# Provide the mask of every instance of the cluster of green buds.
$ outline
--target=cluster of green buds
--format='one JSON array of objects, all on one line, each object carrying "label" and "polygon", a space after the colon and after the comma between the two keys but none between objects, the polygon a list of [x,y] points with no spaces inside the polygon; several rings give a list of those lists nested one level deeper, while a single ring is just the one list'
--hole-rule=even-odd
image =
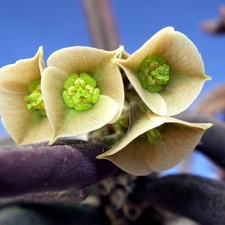
[{"label": "cluster of green buds", "polygon": [[39,112],[41,116],[46,116],[45,105],[44,107],[43,97],[41,91],[40,84],[40,80],[36,80],[32,81],[28,88],[29,90],[29,94],[24,97],[24,99],[27,103],[28,102],[26,106],[28,110],[29,109],[33,109]]},{"label": "cluster of green buds", "polygon": [[159,56],[149,56],[145,58],[141,64],[138,69],[137,75],[140,82],[143,88],[147,89],[148,91],[153,93],[162,91],[164,87],[168,84],[169,80],[170,71],[168,66],[163,58]]},{"label": "cluster of green buds", "polygon": [[64,101],[68,108],[73,108],[77,111],[83,111],[91,109],[92,106],[98,102],[100,94],[100,90],[97,86],[97,83],[95,79],[86,73],[82,73],[79,75],[75,73],[73,74],[72,74],[65,80],[64,85],[64,89],[66,89],[62,92],[62,96]]},{"label": "cluster of green buds", "polygon": [[147,132],[147,136],[148,140],[153,147],[155,146],[155,140],[157,140],[157,139],[161,141],[164,141],[165,140],[161,133],[160,132],[161,127],[156,127],[158,128],[154,128],[150,130]]}]

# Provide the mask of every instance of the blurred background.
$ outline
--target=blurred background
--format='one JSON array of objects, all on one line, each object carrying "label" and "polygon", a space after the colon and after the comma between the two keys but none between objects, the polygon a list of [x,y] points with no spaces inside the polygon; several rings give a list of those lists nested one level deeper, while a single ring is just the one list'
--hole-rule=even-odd
[{"label": "blurred background", "polygon": [[[206,73],[212,77],[213,81],[207,82],[204,90],[206,90],[211,86],[224,81],[225,68],[224,64],[225,54],[224,46],[225,42],[224,36],[216,36],[208,35],[201,30],[200,23],[208,19],[217,18],[219,14],[218,8],[225,3],[223,0],[186,0],[182,1],[178,0],[172,0],[168,1],[160,0],[155,1],[143,0],[133,0],[129,1],[111,0],[110,2],[115,18],[121,45],[122,43],[130,54],[136,50],[156,32],[166,26],[171,26],[187,35],[195,44],[198,48],[202,56],[205,63]],[[0,13],[1,17],[0,24],[0,67],[14,62],[19,59],[33,57],[39,46],[43,45],[46,59],[53,51],[61,48],[75,45],[88,46],[92,46],[85,15],[82,0],[41,0],[37,1],[23,0],[0,0]]]},{"label": "blurred background", "polygon": [[[131,53],[138,49],[140,46],[159,30],[167,26],[172,26],[178,31],[182,32],[192,40],[199,50],[202,56],[205,66],[206,74],[212,77],[212,80],[206,83],[201,94],[195,103],[208,91],[217,85],[225,82],[225,36],[221,35],[211,35],[203,32],[201,25],[204,21],[219,17],[219,7],[225,4],[224,0],[173,0],[167,1],[159,0],[155,1],[143,0],[133,0],[127,1],[115,0],[111,0],[110,3],[114,15],[120,42],[125,48],[127,52]],[[43,46],[45,59],[53,52],[61,48],[72,46],[93,46],[88,28],[82,0],[41,0],[37,1],[23,0],[0,0],[0,13],[1,17],[0,24],[0,67],[13,63],[20,59],[33,57],[39,46]],[[197,173],[209,176],[214,176],[217,172],[210,163],[208,173],[206,173],[205,166],[208,162],[198,154],[193,162]],[[1,137],[5,135],[4,127],[0,126]]]}]

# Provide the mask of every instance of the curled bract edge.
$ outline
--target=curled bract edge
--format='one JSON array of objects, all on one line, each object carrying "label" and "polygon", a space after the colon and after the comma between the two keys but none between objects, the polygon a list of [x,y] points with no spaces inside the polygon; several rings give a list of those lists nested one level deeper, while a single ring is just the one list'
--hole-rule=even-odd
[{"label": "curled bract edge", "polygon": [[[42,88],[43,97],[45,101],[45,107],[50,123],[53,128],[53,136],[49,143],[51,144],[59,137],[66,137],[79,135],[99,128],[109,123],[114,123],[119,117],[122,111],[124,102],[124,91],[122,78],[118,66],[114,62],[115,58],[121,54],[123,48],[122,46],[114,51],[106,51],[88,47],[72,47],[61,49],[55,52],[48,58],[47,63],[48,67],[44,70],[41,88]],[[77,111],[67,107],[62,98],[63,86],[64,81],[73,73],[81,74],[82,73],[87,73],[95,80],[100,91],[99,99],[97,103],[93,105],[91,109],[84,111]]]},{"label": "curled bract edge", "polygon": [[[143,104],[137,103],[139,104],[131,104],[131,108],[130,112],[131,116],[131,120],[129,128],[121,140],[110,149],[96,158],[110,160],[121,169],[133,175],[146,175],[151,173],[154,171],[161,171],[169,169],[173,167],[183,160],[196,147],[205,131],[213,125],[209,123],[190,123],[174,118],[167,116],[160,116],[152,112]],[[163,139],[158,139],[154,140],[154,145],[150,144],[147,134],[148,131],[160,127],[160,132]]]},{"label": "curled bract edge", "polygon": [[50,139],[52,135],[52,129],[50,125],[49,121],[47,117],[40,114],[38,110],[29,110],[27,107],[27,102],[23,98],[29,94],[29,87],[33,81],[40,81],[42,77],[43,71],[45,67],[43,57],[43,50],[41,46],[33,58],[25,59],[20,60],[13,64],[7,65],[0,69],[0,111],[1,119],[2,123],[7,131],[13,139],[17,144],[24,144],[40,142],[46,141]]},{"label": "curled bract edge", "polygon": [[[124,70],[131,83],[141,98],[145,103],[155,114],[162,115],[172,116],[180,113],[188,108],[198,96],[205,82],[211,78],[205,75],[204,66],[200,53],[192,41],[186,36],[170,27],[166,27],[158,32],[150,38],[147,42],[131,55],[127,56],[123,59],[118,58],[116,61],[120,67]],[[157,93],[152,93],[143,88],[138,78],[138,70],[143,61],[150,56],[162,58],[169,67],[170,75],[168,84],[165,86],[163,90]]]}]

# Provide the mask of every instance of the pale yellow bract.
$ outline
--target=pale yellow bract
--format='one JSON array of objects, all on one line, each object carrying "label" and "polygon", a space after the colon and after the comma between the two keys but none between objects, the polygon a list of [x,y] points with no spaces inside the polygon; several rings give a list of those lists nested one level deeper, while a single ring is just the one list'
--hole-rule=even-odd
[{"label": "pale yellow bract", "polygon": [[42,74],[44,69],[43,50],[41,46],[33,58],[20,60],[13,64],[5,66],[0,69],[0,109],[1,119],[4,126],[8,132],[10,134],[17,144],[22,144],[35,143],[45,141],[47,141],[51,138],[53,130],[52,130],[49,122],[47,117],[41,116],[38,111],[32,110],[28,110],[26,106],[27,102],[23,99],[29,92],[29,86],[33,80],[41,80]]},{"label": "pale yellow bract", "polygon": [[[162,171],[171,168],[183,160],[196,146],[199,142],[203,134],[213,124],[201,123],[190,123],[167,116],[160,116],[153,113],[142,103],[138,102],[138,103],[131,104],[130,115],[131,113],[131,120],[130,125],[126,133],[121,140],[116,143],[111,149],[97,157],[100,159],[108,159],[123,170],[134,175],[147,175],[154,171]],[[165,140],[156,139],[154,147],[148,140],[146,132],[160,126],[161,126],[160,132]]]},{"label": "pale yellow bract", "polygon": [[[47,63],[48,67],[44,71],[41,87],[45,104],[45,109],[54,132],[50,144],[54,142],[59,137],[64,137],[75,136],[95,130],[109,123],[114,123],[119,117],[122,111],[124,102],[124,98],[123,81],[118,66],[113,62],[121,53],[124,47],[120,47],[114,51],[106,51],[89,47],[69,47],[56,51],[48,58]],[[79,112],[67,107],[62,98],[63,84],[67,77],[74,73],[87,73],[95,79],[101,92],[98,102],[89,110]]]},{"label": "pale yellow bract", "polygon": [[[153,36],[142,46],[134,53],[124,59],[117,59],[116,61],[120,67],[124,70],[131,83],[141,98],[150,109],[155,113],[159,115],[166,115],[170,116],[178,114],[188,108],[193,102],[199,94],[206,80],[211,79],[205,75],[204,66],[201,56],[193,42],[180,32],[176,31],[171,27],[166,27],[158,32]],[[169,82],[161,92],[157,93],[151,93],[142,87],[138,79],[137,74],[138,69],[143,60],[149,56],[158,56],[163,58],[166,62],[170,69],[170,78]]]}]

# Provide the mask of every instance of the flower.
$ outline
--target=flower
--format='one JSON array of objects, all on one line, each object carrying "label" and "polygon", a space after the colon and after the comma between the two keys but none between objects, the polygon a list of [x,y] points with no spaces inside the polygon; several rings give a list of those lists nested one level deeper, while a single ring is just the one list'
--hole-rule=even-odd
[{"label": "flower", "polygon": [[43,50],[41,46],[33,58],[20,60],[13,64],[5,66],[0,69],[0,111],[2,123],[17,144],[24,144],[45,141],[49,140],[52,132],[50,125],[45,113],[45,109],[42,95],[40,85],[43,69],[44,71]]},{"label": "flower", "polygon": [[123,108],[124,98],[123,81],[117,64],[114,63],[115,58],[119,56],[123,49],[123,46],[114,51],[108,51],[87,47],[67,47],[59,50],[55,52],[48,58],[47,63],[48,67],[43,71],[43,80],[41,86],[42,91],[45,102],[45,108],[50,122],[54,130],[53,137],[50,142],[51,145],[58,137],[66,137],[79,135],[100,128],[106,124],[115,122],[119,117]]},{"label": "flower", "polygon": [[118,64],[125,72],[128,78],[139,95],[148,107],[155,113],[159,115],[166,115],[170,116],[178,114],[188,108],[190,105],[196,98],[202,89],[204,82],[210,78],[205,75],[203,61],[195,45],[183,34],[174,30],[172,27],[166,27],[157,33],[144,44],[141,48],[125,59],[118,59],[116,60]]},{"label": "flower", "polygon": [[130,115],[131,119],[130,125],[127,131],[121,140],[114,145],[111,149],[97,157],[100,159],[108,159],[123,170],[134,175],[146,175],[154,171],[162,171],[171,168],[180,162],[193,150],[200,140],[203,134],[212,124],[196,123],[190,123],[167,116],[160,116],[152,112],[142,103],[131,103]]}]

